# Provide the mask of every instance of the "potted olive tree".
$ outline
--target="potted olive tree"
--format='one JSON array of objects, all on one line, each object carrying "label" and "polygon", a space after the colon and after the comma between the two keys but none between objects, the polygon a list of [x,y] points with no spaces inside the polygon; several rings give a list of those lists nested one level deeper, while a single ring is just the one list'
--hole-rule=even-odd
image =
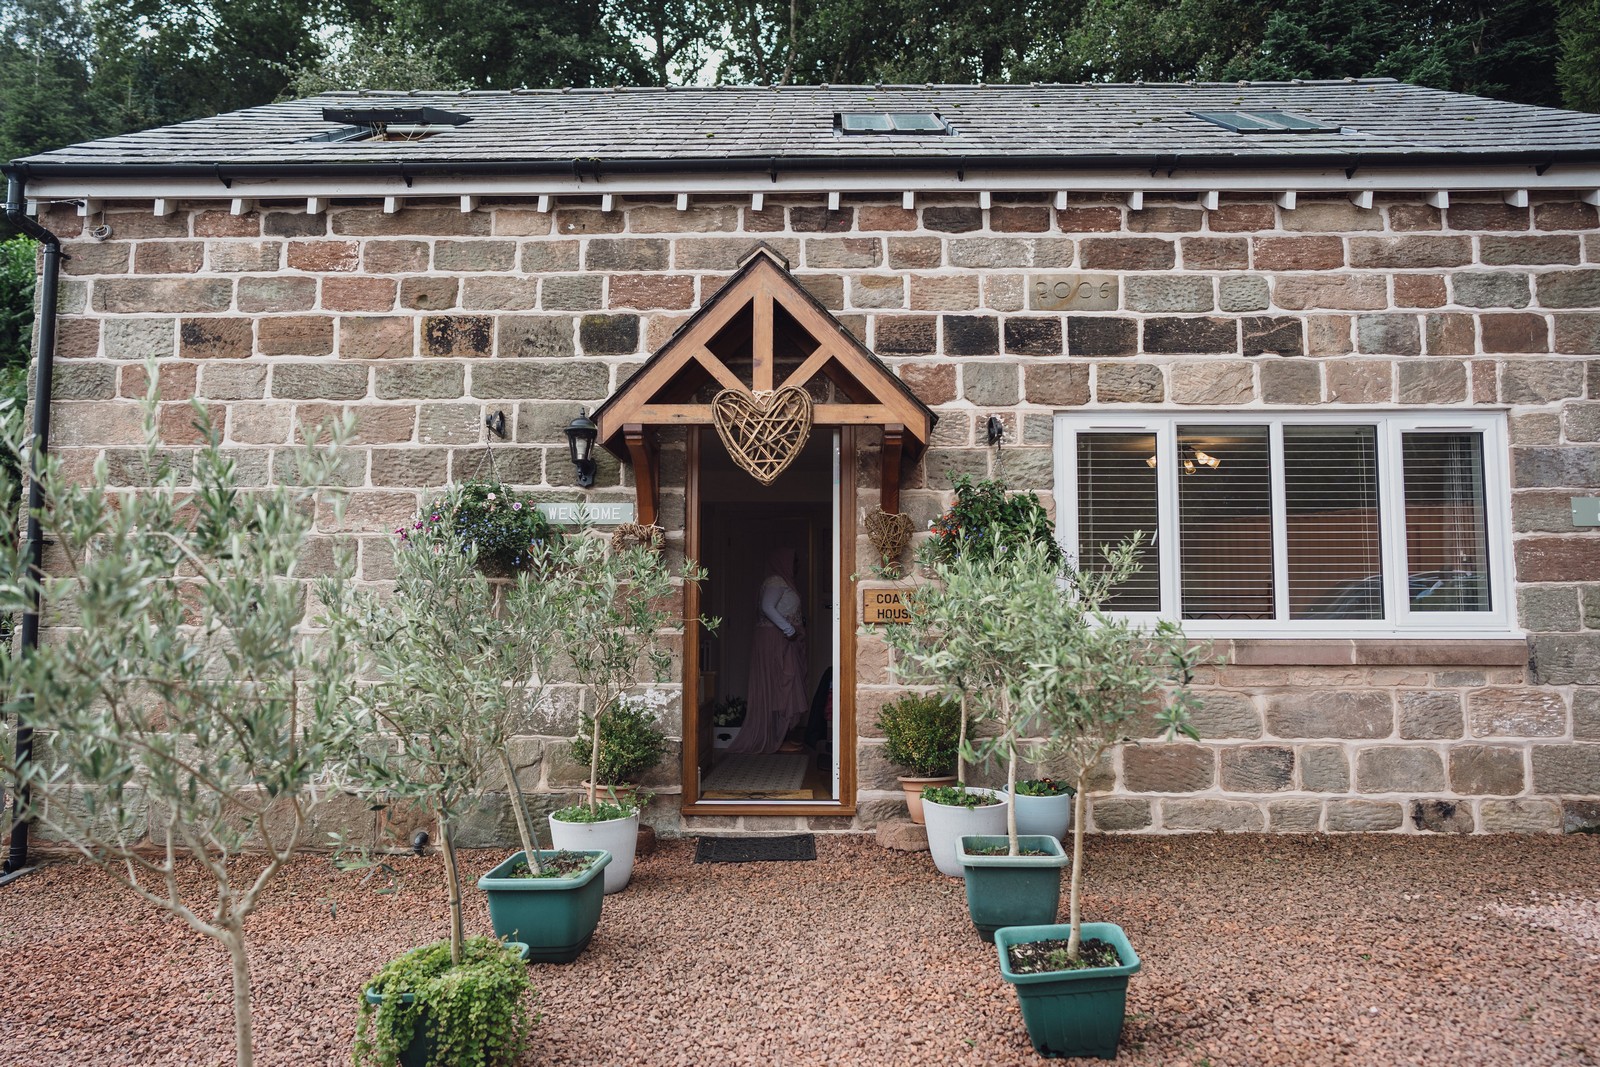
[{"label": "potted olive tree", "polygon": [[[549,618],[558,617],[540,574],[524,573],[501,591],[478,568],[475,548],[437,511],[426,511],[407,530],[396,551],[394,592],[385,598],[364,590],[340,605],[341,626],[356,637],[371,662],[376,680],[361,699],[365,740],[350,761],[352,779],[375,800],[425,813],[436,825],[449,905],[449,946],[452,964],[461,964],[464,942],[461,883],[456,856],[457,835],[466,823],[484,820],[502,780],[524,847],[493,872],[513,885],[515,905],[489,900],[496,933],[527,945],[530,959],[569,962],[587,945],[600,918],[602,873],[610,857],[596,850],[579,856],[538,850],[507,746],[517,709],[545,685]],[[395,1007],[386,1000],[380,1014]]]},{"label": "potted olive tree", "polygon": [[[1017,636],[997,632],[1009,593],[997,569],[1012,565],[1017,551],[1026,547],[1036,557],[1058,567],[1061,557],[1047,513],[1034,493],[1009,494],[1001,481],[973,482],[965,476],[956,482],[954,504],[931,524],[931,536],[919,552],[922,568],[932,580],[905,595],[912,623],[884,629],[885,640],[896,653],[900,672],[910,680],[933,683],[938,694],[961,704],[957,785],[926,788],[922,795],[930,852],[937,868],[949,877],[966,877],[959,842],[961,838],[1015,832],[1010,793],[966,787],[966,761],[1004,753],[1018,735],[1004,676],[1016,670],[1006,643]],[[968,736],[968,718],[1002,723],[1002,735],[974,748]],[[1016,785],[1013,765],[1008,785]]]},{"label": "potted olive tree", "polygon": [[[655,698],[631,694],[646,678],[663,683],[673,662],[664,637],[668,627],[682,624],[681,616],[671,610],[680,582],[702,581],[706,572],[688,560],[675,574],[658,551],[644,544],[612,549],[597,538],[574,538],[550,580],[558,585],[561,624],[554,635],[564,670],[580,685],[594,714],[584,718],[575,739],[575,753],[590,768],[585,799],[550,815],[552,840],[559,848],[605,850],[614,857],[605,879],[605,893],[622,891],[632,874],[641,806],[638,797],[602,796],[601,786],[616,786],[617,782],[601,782],[604,726],[659,711]],[[700,619],[700,624],[714,630],[717,620]]]},{"label": "potted olive tree", "polygon": [[907,695],[884,705],[875,723],[885,736],[885,753],[889,761],[909,771],[898,778],[905,795],[911,821],[919,825],[925,824],[921,793],[928,788],[954,785],[962,735],[962,711],[959,702],[938,696]]},{"label": "potted olive tree", "polygon": [[1002,976],[1016,988],[1031,1041],[1045,1056],[1114,1056],[1121,1031],[1128,978],[1140,963],[1121,928],[1112,923],[1082,923],[1081,915],[1084,827],[1089,776],[1105,754],[1123,741],[1130,723],[1161,702],[1156,719],[1170,737],[1178,733],[1195,738],[1189,715],[1197,702],[1188,688],[1201,653],[1170,620],[1145,627],[1104,610],[1111,591],[1136,572],[1139,537],[1103,551],[1103,566],[1072,572],[1052,611],[1055,639],[1033,649],[1019,697],[1036,717],[1043,740],[1032,755],[1065,763],[1075,787],[1068,924],[1009,925],[996,934]]}]

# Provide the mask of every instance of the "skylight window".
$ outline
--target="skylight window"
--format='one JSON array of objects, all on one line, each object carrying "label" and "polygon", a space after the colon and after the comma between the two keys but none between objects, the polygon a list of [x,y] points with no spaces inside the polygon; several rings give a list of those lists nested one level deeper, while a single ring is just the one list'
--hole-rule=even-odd
[{"label": "skylight window", "polygon": [[1285,111],[1264,110],[1260,111],[1196,111],[1190,113],[1195,117],[1232,131],[1242,133],[1280,133],[1337,132],[1339,127]]},{"label": "skylight window", "polygon": [[910,134],[945,135],[952,133],[949,125],[937,113],[841,113],[836,116],[836,129],[845,134],[903,133]]},{"label": "skylight window", "polygon": [[430,137],[448,128],[462,125],[470,121],[470,117],[432,107],[409,106],[405,107],[323,107],[322,112],[323,121],[346,124],[339,128],[309,139],[315,141],[343,142],[348,141],[414,141]]}]

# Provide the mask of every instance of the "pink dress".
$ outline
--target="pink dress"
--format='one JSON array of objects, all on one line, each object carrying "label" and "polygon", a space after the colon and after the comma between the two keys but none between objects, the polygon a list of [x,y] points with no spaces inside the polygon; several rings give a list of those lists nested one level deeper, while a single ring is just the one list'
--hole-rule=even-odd
[{"label": "pink dress", "polygon": [[752,635],[747,693],[747,713],[739,733],[729,745],[730,753],[773,753],[783,743],[787,734],[802,723],[810,707],[805,693],[806,673],[806,650],[799,596],[792,585],[792,561],[783,575],[775,568],[762,585],[762,609]]}]

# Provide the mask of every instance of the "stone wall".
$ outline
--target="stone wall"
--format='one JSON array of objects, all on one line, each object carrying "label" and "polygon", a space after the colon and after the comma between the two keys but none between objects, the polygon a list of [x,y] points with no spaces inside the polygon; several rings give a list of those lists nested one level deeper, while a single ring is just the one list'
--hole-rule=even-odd
[{"label": "stone wall", "polygon": [[[487,201],[465,214],[453,202],[415,202],[390,215],[374,202],[338,202],[323,215],[268,203],[240,217],[199,202],[159,218],[144,204],[109,202],[87,222],[111,231],[96,241],[76,215],[53,208],[42,221],[67,238],[53,444],[73,472],[104,454],[121,482],[138,485],[137,436],[146,356],[161,362],[162,432],[176,451],[193,441],[187,398],[206,404],[249,483],[286,476],[298,427],[348,408],[360,416],[360,440],[346,471],[365,582],[390,577],[389,530],[414,512],[423,494],[484,469],[486,412],[505,411],[511,439],[493,448],[499,476],[556,499],[576,494],[561,426],[614,391],[723,282],[757,240],[785,255],[804,285],[940,413],[931,449],[905,475],[901,504],[920,528],[944,506],[954,476],[996,474],[997,453],[981,445],[982,423],[993,413],[1008,426],[1003,475],[1051,499],[1053,412],[1074,409],[1384,406],[1509,408],[1512,476],[1518,609],[1526,643],[1236,642],[1222,648],[1232,662],[1204,675],[1201,744],[1140,744],[1110,761],[1092,817],[1100,830],[1556,831],[1600,820],[1600,537],[1571,528],[1567,499],[1600,485],[1600,239],[1595,208],[1563,196],[1520,207],[1458,198],[1446,211],[1391,196],[1370,209],[1304,196],[1294,211],[1263,200],[1225,198],[1216,209],[1150,199],[1144,210],[1080,197],[1058,212],[1045,197],[927,199],[910,212],[891,202],[845,197],[841,209],[768,195],[763,212],[732,200],[676,209],[670,198],[618,198],[615,212],[565,198],[548,214],[526,201]],[[898,809],[871,721],[894,690],[881,642],[862,632],[858,708],[861,828]],[[1114,276],[1113,298],[1103,310],[1057,313],[1030,308],[1030,283],[1041,274],[1087,272]],[[558,791],[576,782],[549,725],[522,748],[527,783]],[[676,536],[683,525],[681,440],[666,443],[664,519]],[[603,455],[596,495],[629,499],[628,472]],[[868,431],[860,504],[874,503],[875,441]],[[655,818],[677,824],[671,773]]]}]

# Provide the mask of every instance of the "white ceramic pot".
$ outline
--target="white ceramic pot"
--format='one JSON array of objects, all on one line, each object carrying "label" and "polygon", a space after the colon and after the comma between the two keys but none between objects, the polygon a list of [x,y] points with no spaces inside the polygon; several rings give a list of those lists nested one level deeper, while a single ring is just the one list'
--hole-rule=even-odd
[{"label": "white ceramic pot", "polygon": [[1020,835],[1037,835],[1054,837],[1059,841],[1065,841],[1071,826],[1074,798],[1072,794],[1053,796],[1032,796],[1018,793],[1012,798],[1016,808],[1017,829]]},{"label": "white ceramic pot", "polygon": [[719,750],[728,748],[740,732],[741,726],[716,726],[712,730],[713,748]]},{"label": "white ceramic pot", "polygon": [[637,846],[639,816],[636,809],[633,814],[626,818],[593,823],[561,821],[553,816],[549,818],[553,847],[558,850],[577,851],[603,850],[611,854],[612,859],[604,871],[604,892],[609,895],[625,888],[630,879]]},{"label": "white ceramic pot", "polygon": [[960,840],[963,836],[1006,834],[1008,805],[1003,794],[989,789],[972,789],[971,792],[986,794],[996,799],[997,803],[971,809],[940,804],[924,799],[923,809],[930,853],[940,873],[953,878],[964,878],[964,868],[960,860]]}]

